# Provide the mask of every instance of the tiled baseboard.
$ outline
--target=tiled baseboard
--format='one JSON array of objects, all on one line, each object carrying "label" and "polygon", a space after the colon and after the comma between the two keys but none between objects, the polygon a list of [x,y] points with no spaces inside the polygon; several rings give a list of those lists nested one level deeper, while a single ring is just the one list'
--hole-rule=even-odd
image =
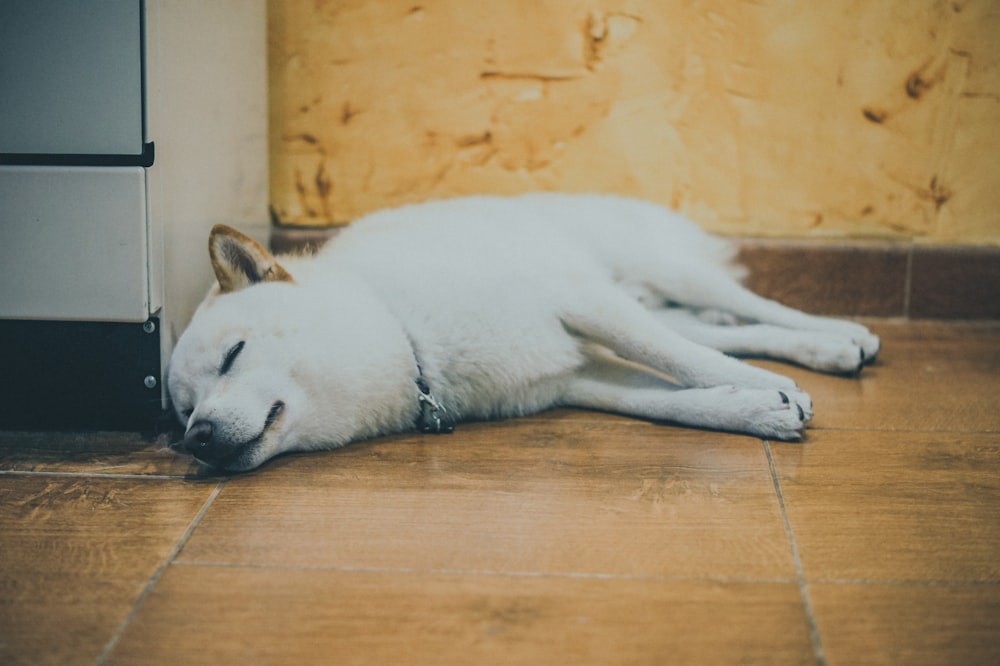
[{"label": "tiled baseboard", "polygon": [[943,319],[1000,319],[1000,248],[962,247],[940,248],[915,246],[912,251],[909,286],[909,301],[907,315],[912,318]]},{"label": "tiled baseboard", "polygon": [[307,252],[311,252],[325,244],[328,240],[336,235],[344,227],[330,227],[308,228],[284,227],[272,226],[268,249],[277,254]]},{"label": "tiled baseboard", "polygon": [[745,240],[741,243],[740,260],[751,270],[746,285],[761,294],[803,310],[841,316],[901,317],[915,319],[1000,319],[1000,247],[926,246],[897,243],[836,243],[805,241]]},{"label": "tiled baseboard", "polygon": [[[750,270],[747,286],[764,296],[810,312],[851,317],[901,317],[915,319],[1000,319],[1000,247],[925,246],[906,243],[836,242],[797,240],[741,239],[740,259]],[[277,252],[299,251],[320,246],[337,233],[336,229],[273,228],[270,247]]]}]

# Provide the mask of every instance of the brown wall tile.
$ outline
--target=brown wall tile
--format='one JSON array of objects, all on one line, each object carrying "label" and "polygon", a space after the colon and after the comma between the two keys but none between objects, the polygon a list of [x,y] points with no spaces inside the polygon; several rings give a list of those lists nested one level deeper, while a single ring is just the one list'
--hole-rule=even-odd
[{"label": "brown wall tile", "polygon": [[340,227],[311,229],[287,227],[273,227],[270,234],[269,247],[272,252],[279,254],[311,252],[316,251],[337,234]]},{"label": "brown wall tile", "polygon": [[976,247],[936,247],[914,247],[913,251],[909,314],[910,318],[949,319],[991,319],[1000,318],[1000,248]]},{"label": "brown wall tile", "polygon": [[829,315],[895,317],[905,315],[905,290],[908,246],[896,244],[834,244],[815,242],[793,241],[745,240],[740,242],[739,260],[751,270],[746,285],[759,294],[805,311]]}]

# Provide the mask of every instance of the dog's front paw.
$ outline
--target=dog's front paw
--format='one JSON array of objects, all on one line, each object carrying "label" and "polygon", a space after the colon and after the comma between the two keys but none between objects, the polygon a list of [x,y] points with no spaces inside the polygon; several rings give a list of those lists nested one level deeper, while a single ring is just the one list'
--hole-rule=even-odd
[{"label": "dog's front paw", "polygon": [[783,390],[779,391],[779,395],[783,395],[789,399],[789,404],[795,405],[800,412],[803,422],[808,422],[812,419],[814,414],[811,396],[797,387],[793,390]]},{"label": "dog's front paw", "polygon": [[875,361],[881,349],[881,343],[880,339],[877,335],[873,334],[865,329],[866,334],[854,339],[856,343],[860,346],[862,355],[862,365],[869,365]]},{"label": "dog's front paw", "polygon": [[742,432],[764,438],[791,441],[801,439],[806,423],[812,418],[812,401],[809,395],[797,388],[767,389],[753,389],[733,387],[724,388],[720,387],[715,405],[724,423],[718,423],[725,429]]},{"label": "dog's front paw", "polygon": [[783,390],[777,391],[759,391],[757,397],[760,402],[752,414],[747,429],[749,433],[766,439],[775,439],[785,441],[796,441],[801,439],[806,424],[812,416],[812,400],[807,394],[799,390]]}]

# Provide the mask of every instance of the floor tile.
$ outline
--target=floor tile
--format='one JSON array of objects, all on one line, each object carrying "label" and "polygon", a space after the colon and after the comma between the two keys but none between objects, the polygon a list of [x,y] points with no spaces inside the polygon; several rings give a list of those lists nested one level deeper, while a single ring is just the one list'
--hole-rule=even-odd
[{"label": "floor tile", "polygon": [[823,638],[823,647],[830,666],[845,664],[895,665],[1000,664],[1000,586],[957,587],[953,586],[868,585],[812,585],[810,591],[818,626]]},{"label": "floor tile", "polygon": [[815,433],[805,445],[771,444],[771,449],[786,506],[806,576],[810,580],[864,580],[1000,582],[1000,436],[989,434],[827,431]]},{"label": "floor tile", "polygon": [[154,574],[175,547],[210,494],[214,485],[148,480],[142,481],[88,477],[50,477],[38,475],[1,475],[0,486],[0,664],[91,664],[120,626]]},{"label": "floor tile", "polygon": [[132,474],[178,476],[196,475],[199,471],[190,457],[179,456],[169,448],[166,435],[153,439],[132,432],[36,432],[0,431],[0,470],[97,474]]},{"label": "floor tile", "polygon": [[736,663],[795,664],[815,663],[798,591],[792,584],[767,584],[411,573],[376,571],[321,571],[172,565],[147,600],[111,656],[110,664],[329,663],[348,664],[639,664]]},{"label": "floor tile", "polygon": [[765,362],[755,363],[793,377],[814,399],[815,415],[810,428],[841,428],[891,430],[920,430],[978,432],[1000,432],[1000,410],[997,399],[1000,381],[1000,324],[895,323],[876,322],[872,329],[882,337],[883,349],[876,364],[865,369],[859,379],[823,375],[784,364]]},{"label": "floor tile", "polygon": [[761,442],[752,438],[671,428],[616,417],[592,418],[586,414],[549,422],[540,419],[464,425],[453,436],[416,436],[389,438],[337,451],[278,459],[257,474],[230,480],[179,557],[184,561],[279,565],[397,568],[478,571],[589,573],[754,579],[793,579],[790,548]]}]

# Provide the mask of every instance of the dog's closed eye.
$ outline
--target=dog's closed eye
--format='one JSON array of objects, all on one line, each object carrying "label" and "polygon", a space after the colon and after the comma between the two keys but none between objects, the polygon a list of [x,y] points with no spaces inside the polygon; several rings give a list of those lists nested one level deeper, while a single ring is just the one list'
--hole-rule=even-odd
[{"label": "dog's closed eye", "polygon": [[219,370],[219,376],[224,375],[228,372],[243,349],[246,341],[239,341],[226,352]]}]

